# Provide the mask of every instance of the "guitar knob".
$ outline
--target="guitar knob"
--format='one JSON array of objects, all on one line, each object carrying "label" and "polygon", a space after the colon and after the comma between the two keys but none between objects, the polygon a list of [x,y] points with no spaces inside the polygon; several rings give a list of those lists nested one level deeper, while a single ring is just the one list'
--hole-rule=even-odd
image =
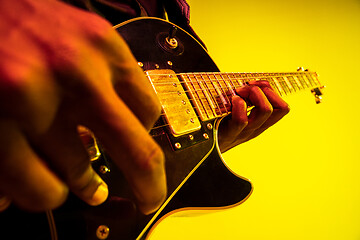
[{"label": "guitar knob", "polygon": [[171,38],[167,37],[166,39],[166,43],[170,49],[174,49],[178,47],[178,42],[175,37]]},{"label": "guitar knob", "polygon": [[172,26],[169,32],[168,38],[167,36],[166,39],[166,43],[170,49],[174,49],[178,47],[178,42],[176,38],[175,37],[176,31],[177,33],[177,28],[176,26]]}]

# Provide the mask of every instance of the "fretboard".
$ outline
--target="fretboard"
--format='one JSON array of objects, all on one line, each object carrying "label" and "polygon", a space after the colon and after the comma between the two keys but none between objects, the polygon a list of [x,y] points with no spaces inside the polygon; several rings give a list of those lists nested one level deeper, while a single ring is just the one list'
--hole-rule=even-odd
[{"label": "fretboard", "polygon": [[180,135],[197,130],[201,128],[200,121],[206,121],[225,116],[231,113],[231,100],[236,88],[242,87],[247,85],[252,81],[268,81],[275,92],[282,96],[310,88],[316,89],[321,86],[316,73],[307,71],[283,73],[220,73],[216,72],[196,73],[176,73],[169,69],[145,71],[153,86],[161,103],[164,116],[174,135]]},{"label": "fretboard", "polygon": [[230,114],[231,110],[231,97],[235,94],[234,90],[245,85],[251,81],[259,81],[264,80],[269,82],[273,89],[275,91],[281,96],[294,93],[306,89],[319,87],[321,84],[318,79],[316,72],[304,71],[300,72],[268,73],[195,73],[186,73],[178,74],[178,76],[183,82],[186,87],[191,99],[197,110],[199,116],[202,121],[206,121],[212,119],[224,116]]}]

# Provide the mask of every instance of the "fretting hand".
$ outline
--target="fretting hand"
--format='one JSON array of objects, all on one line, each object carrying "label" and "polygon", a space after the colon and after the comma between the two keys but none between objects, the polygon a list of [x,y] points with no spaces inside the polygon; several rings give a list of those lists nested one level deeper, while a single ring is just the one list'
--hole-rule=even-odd
[{"label": "fretting hand", "polygon": [[[219,128],[219,142],[220,150],[224,152],[232,148],[257,136],[284,117],[289,111],[289,106],[280,96],[273,91],[269,83],[265,81],[251,81],[246,86],[236,89],[235,91],[237,95],[232,97],[232,113],[224,119],[222,121]],[[249,116],[247,113],[247,108],[249,104],[253,107]]]}]

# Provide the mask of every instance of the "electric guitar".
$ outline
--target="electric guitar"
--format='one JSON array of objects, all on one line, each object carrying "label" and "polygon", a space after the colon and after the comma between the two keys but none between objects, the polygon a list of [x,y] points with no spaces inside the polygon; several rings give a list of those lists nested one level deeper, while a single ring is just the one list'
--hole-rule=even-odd
[{"label": "electric guitar", "polygon": [[222,160],[217,140],[217,131],[220,120],[231,113],[231,96],[236,88],[246,85],[248,81],[267,80],[278,94],[284,95],[310,88],[319,103],[321,96],[321,85],[315,72],[304,71],[275,73],[221,73],[204,48],[190,35],[178,27],[164,20],[153,18],[141,18],[131,20],[115,27],[126,41],[152,85],[162,105],[162,116],[155,125],[150,133],[162,148],[165,154],[168,195],[162,206],[153,214],[146,216],[139,212],[134,202],[134,197],[121,172],[116,168],[94,137],[89,143],[88,151],[92,159],[92,166],[109,186],[109,199],[98,207],[88,206],[71,194],[66,203],[58,209],[44,213],[26,213],[13,206],[0,214],[0,239],[50,239],[54,240],[85,239],[111,239],[124,240],[147,239],[152,230],[162,219],[176,212],[191,209],[217,209],[233,207],[240,204],[248,198],[252,191],[252,185],[248,180],[233,173]]}]

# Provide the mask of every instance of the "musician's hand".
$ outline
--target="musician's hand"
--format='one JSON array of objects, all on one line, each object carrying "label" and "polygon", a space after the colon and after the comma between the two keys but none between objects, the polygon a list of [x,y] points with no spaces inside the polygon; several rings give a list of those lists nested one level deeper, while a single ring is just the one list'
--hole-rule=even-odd
[{"label": "musician's hand", "polygon": [[[125,43],[105,20],[93,14],[80,10],[58,1],[17,0],[0,2],[0,34],[1,38],[0,53],[0,193],[1,199],[10,199],[22,208],[36,211],[55,208],[65,201],[69,190],[91,205],[97,205],[106,200],[108,193],[107,186],[91,168],[88,155],[77,133],[77,126],[82,125],[92,130],[122,171],[129,182],[137,198],[139,209],[145,213],[153,211],[162,203],[166,194],[166,189],[163,152],[149,135],[148,131],[160,114],[160,105],[151,86]],[[6,207],[6,201],[0,205]]]},{"label": "musician's hand", "polygon": [[[236,89],[237,95],[232,97],[232,114],[226,117],[221,123],[219,129],[219,145],[222,152],[224,152],[237,145],[247,141],[257,136],[285,116],[289,111],[289,106],[281,97],[274,92],[268,82],[263,81],[249,82],[249,85],[241,88]],[[254,106],[249,116],[247,113],[247,108],[248,104]]]}]

